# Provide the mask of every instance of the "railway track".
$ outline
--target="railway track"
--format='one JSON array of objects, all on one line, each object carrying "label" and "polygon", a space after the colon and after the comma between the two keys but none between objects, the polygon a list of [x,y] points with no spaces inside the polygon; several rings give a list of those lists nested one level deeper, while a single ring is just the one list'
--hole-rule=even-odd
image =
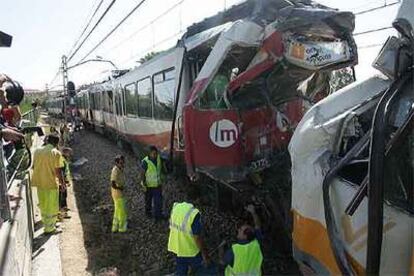
[{"label": "railway track", "polygon": [[[174,256],[167,252],[168,231],[168,222],[157,223],[145,217],[144,212],[144,196],[138,185],[138,160],[131,151],[120,148],[113,142],[101,135],[91,131],[81,130],[83,131],[75,133],[75,142],[73,146],[75,159],[85,157],[89,161],[75,172],[81,175],[82,179],[74,184],[75,196],[77,200],[85,238],[85,243],[88,254],[90,272],[95,273],[105,272],[115,268],[123,275],[164,275],[174,271]],[[173,202],[185,200],[192,202],[200,209],[204,226],[206,242],[209,249],[215,248],[224,238],[230,241],[235,238],[236,230],[236,224],[241,218],[232,212],[219,210],[206,201],[194,198],[194,194],[189,192],[193,187],[181,177],[169,176],[167,182],[163,187],[164,203],[164,212],[168,214],[172,206]],[[124,193],[127,200],[129,230],[126,235],[112,234],[110,230],[113,208],[109,185],[109,176],[113,163],[113,159],[116,154],[123,154],[126,158],[126,172],[127,186]],[[295,262],[289,255],[275,253],[275,242],[270,243],[266,241],[263,249],[265,258],[264,265],[264,275],[293,274],[298,272]],[[267,239],[275,240],[271,235],[267,235]],[[212,259],[218,259],[215,254]]]}]

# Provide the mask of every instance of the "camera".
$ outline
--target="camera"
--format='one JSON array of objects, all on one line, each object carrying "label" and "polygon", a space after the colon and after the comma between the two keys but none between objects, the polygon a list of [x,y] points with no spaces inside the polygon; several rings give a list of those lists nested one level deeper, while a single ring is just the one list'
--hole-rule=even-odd
[{"label": "camera", "polygon": [[[43,136],[44,134],[44,133],[41,127],[25,127],[19,130],[24,134],[28,134],[36,132],[38,136]],[[17,150],[24,148],[24,141],[22,140],[19,141],[14,143],[14,148]]]}]

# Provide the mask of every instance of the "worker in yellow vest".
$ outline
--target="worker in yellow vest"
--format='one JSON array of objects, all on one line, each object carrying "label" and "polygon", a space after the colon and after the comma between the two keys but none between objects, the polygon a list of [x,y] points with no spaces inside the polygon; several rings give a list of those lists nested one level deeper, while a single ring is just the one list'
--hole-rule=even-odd
[{"label": "worker in yellow vest", "polygon": [[191,267],[192,271],[198,271],[203,267],[203,263],[208,264],[209,260],[207,251],[205,249],[203,240],[201,237],[202,228],[200,211],[190,203],[184,202],[179,203],[174,203],[170,218],[170,231],[168,245],[168,250],[176,255],[176,275],[187,275],[190,267]]},{"label": "worker in yellow vest", "polygon": [[61,150],[63,161],[64,166],[62,172],[63,172],[64,180],[66,185],[66,189],[60,189],[59,192],[59,205],[60,213],[57,220],[62,221],[64,218],[67,219],[71,217],[68,215],[69,207],[68,209],[67,198],[67,188],[71,186],[72,182],[72,177],[70,167],[70,159],[72,154],[72,150],[73,149],[65,147],[67,148],[62,148]]},{"label": "worker in yellow vest", "polygon": [[145,210],[147,217],[152,217],[152,205],[154,205],[154,217],[156,220],[163,219],[162,210],[162,195],[163,173],[163,163],[157,148],[154,146],[150,147],[149,155],[144,158],[141,162],[142,171],[141,176],[141,184],[145,193]]},{"label": "worker in yellow vest", "polygon": [[123,191],[125,184],[124,168],[125,162],[124,156],[118,155],[115,159],[115,165],[112,170],[110,179],[111,183],[111,192],[112,198],[114,202],[114,212],[112,226],[112,232],[126,232],[127,228],[127,219],[126,204],[125,200],[123,196]]},{"label": "worker in yellow vest", "polygon": [[261,275],[261,267],[263,259],[260,243],[263,238],[260,226],[260,221],[253,205],[247,205],[246,210],[252,215],[255,224],[254,228],[248,223],[241,224],[238,228],[237,241],[222,257],[222,264],[224,264],[225,270],[225,276],[236,275],[242,275],[257,276]]},{"label": "worker in yellow vest", "polygon": [[44,228],[44,234],[51,234],[56,233],[56,226],[59,210],[59,189],[66,190],[66,185],[64,180],[63,173],[64,164],[61,152],[57,148],[59,141],[59,137],[55,135],[51,134],[47,136],[46,144],[35,150],[33,157],[33,169],[32,180],[33,186],[37,187],[37,192],[39,203],[39,207]]}]

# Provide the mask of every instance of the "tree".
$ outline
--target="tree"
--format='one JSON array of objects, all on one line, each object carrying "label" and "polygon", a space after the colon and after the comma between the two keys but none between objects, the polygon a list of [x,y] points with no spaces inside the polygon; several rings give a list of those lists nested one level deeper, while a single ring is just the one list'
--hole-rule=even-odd
[{"label": "tree", "polygon": [[159,54],[161,53],[159,52],[149,52],[151,53],[147,53],[144,57],[140,58],[138,62],[142,64],[150,60]]}]

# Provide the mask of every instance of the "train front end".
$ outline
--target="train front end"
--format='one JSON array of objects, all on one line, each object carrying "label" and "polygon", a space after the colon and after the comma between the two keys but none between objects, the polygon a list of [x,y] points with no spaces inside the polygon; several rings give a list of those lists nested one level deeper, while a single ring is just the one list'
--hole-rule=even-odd
[{"label": "train front end", "polygon": [[[354,27],[354,16],[350,13],[337,11],[321,6],[307,3],[307,5],[290,5],[277,9],[264,6],[250,18],[236,21],[219,36],[195,81],[190,92],[183,112],[184,124],[185,159],[189,176],[194,179],[201,173],[220,182],[228,184],[245,180],[249,176],[270,167],[276,163],[281,152],[286,150],[294,129],[308,108],[331,92],[332,76],[334,71],[345,70],[357,63],[357,51],[352,35]],[[353,76],[345,73],[341,76]]]}]

